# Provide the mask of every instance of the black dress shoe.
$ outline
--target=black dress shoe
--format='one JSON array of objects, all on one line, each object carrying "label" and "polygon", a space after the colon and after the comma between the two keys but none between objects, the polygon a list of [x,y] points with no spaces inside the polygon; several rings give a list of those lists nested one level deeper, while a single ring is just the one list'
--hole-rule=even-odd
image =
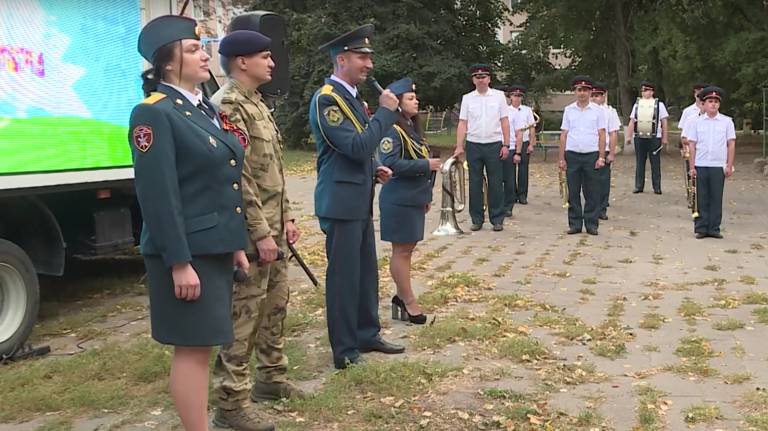
[{"label": "black dress shoe", "polygon": [[698,239],[702,239],[707,237],[707,234],[699,232],[695,233],[695,238]]},{"label": "black dress shoe", "polygon": [[593,229],[587,228],[586,231],[588,234],[593,235],[598,235],[598,231],[597,229]]},{"label": "black dress shoe", "polygon": [[471,231],[480,231],[478,230],[482,229],[482,224],[472,224],[470,228]]},{"label": "black dress shoe", "polygon": [[493,227],[493,231],[497,231],[496,232],[504,230],[503,229],[503,225],[501,224],[494,224]]},{"label": "black dress shoe", "polygon": [[358,355],[357,357],[353,358],[346,358],[341,362],[334,360],[334,365],[336,369],[342,370],[347,368],[352,365],[359,365],[364,363],[365,361],[363,357]]},{"label": "black dress shoe", "polygon": [[721,239],[723,239],[723,235],[719,233],[709,233],[707,236],[714,238]]},{"label": "black dress shoe", "polygon": [[569,234],[575,234],[583,232],[581,228],[571,228],[566,232]]},{"label": "black dress shoe", "polygon": [[420,325],[426,323],[427,319],[426,315],[422,314],[412,315],[408,311],[404,302],[398,295],[392,296],[392,319],[395,320],[407,321],[411,323]]},{"label": "black dress shoe", "polygon": [[366,353],[376,351],[387,354],[399,354],[405,352],[405,347],[403,346],[391,343],[384,340],[380,337],[377,337],[372,344],[364,347],[359,348],[360,352]]},{"label": "black dress shoe", "polygon": [[601,220],[608,220],[608,218],[607,214],[602,214],[597,217]]},{"label": "black dress shoe", "polygon": [[523,205],[527,205],[528,204],[527,199],[528,198],[523,197],[518,200],[518,204],[519,203]]},{"label": "black dress shoe", "polygon": [[662,191],[660,190],[654,190],[654,193],[658,195],[661,195],[662,193]]},{"label": "black dress shoe", "polygon": [[641,193],[644,191],[641,189],[634,189],[633,192],[633,193],[637,194],[635,193]]}]

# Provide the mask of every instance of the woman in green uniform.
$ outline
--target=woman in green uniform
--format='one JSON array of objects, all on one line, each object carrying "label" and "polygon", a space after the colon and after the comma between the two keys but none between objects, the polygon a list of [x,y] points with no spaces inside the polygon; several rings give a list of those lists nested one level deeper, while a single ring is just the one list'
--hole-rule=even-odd
[{"label": "woman in green uniform", "polygon": [[422,137],[418,117],[419,102],[415,92],[415,86],[410,78],[404,78],[393,83],[388,87],[399,99],[400,114],[395,124],[381,141],[379,147],[379,154],[381,162],[393,171],[393,178],[383,186],[379,197],[381,233],[381,240],[392,242],[392,255],[390,261],[390,271],[398,292],[392,299],[393,318],[417,324],[425,324],[426,316],[422,313],[412,289],[410,273],[412,253],[418,241],[423,240],[426,214],[429,210],[432,198],[433,178],[432,173],[440,169],[440,158],[429,158],[429,148]]},{"label": "woman in green uniform", "polygon": [[135,107],[131,115],[129,138],[133,154],[136,191],[142,214],[141,251],[144,257],[148,280],[152,336],[160,343],[174,346],[170,375],[170,391],[184,428],[192,431],[207,430],[208,365],[212,348],[233,341],[231,310],[233,265],[247,271],[248,262],[244,252],[246,239],[240,182],[244,151],[230,125],[195,87],[209,79],[209,57],[202,47],[196,22],[189,18],[178,16],[162,16],[149,22],[139,34],[138,51],[153,66],[142,75],[146,99]]}]

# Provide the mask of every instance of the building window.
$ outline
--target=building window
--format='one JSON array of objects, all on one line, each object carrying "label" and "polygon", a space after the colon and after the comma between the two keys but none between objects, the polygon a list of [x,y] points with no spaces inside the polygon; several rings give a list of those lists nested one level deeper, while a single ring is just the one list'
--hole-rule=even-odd
[{"label": "building window", "polygon": [[516,40],[516,38],[523,32],[520,30],[511,30],[509,33],[509,41],[512,42]]}]

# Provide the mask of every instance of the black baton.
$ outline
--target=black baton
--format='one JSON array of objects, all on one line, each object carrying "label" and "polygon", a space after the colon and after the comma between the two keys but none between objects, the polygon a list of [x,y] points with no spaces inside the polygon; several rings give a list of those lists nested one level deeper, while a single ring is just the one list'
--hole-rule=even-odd
[{"label": "black baton", "polygon": [[315,276],[298,253],[294,246],[288,241],[288,247],[292,255],[289,257],[289,261],[293,257],[308,277],[314,286],[317,287],[319,286],[319,283]]},{"label": "black baton", "polygon": [[[235,267],[233,273],[233,281],[240,283],[247,281],[249,277],[247,273],[239,267]],[[258,250],[252,252],[247,252],[246,256],[249,262],[258,262],[260,258]],[[277,254],[276,260],[282,260],[286,257],[283,251],[278,249]]]}]

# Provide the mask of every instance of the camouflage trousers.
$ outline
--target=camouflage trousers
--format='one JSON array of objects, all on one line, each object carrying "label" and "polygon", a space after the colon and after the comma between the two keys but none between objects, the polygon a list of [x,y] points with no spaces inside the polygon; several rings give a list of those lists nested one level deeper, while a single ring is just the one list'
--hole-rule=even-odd
[{"label": "camouflage trousers", "polygon": [[[234,342],[230,345],[223,346],[217,357],[214,370],[215,398],[219,407],[225,409],[235,409],[248,401],[251,384],[250,359],[255,356],[258,380],[267,383],[285,381],[288,361],[283,352],[284,346],[284,320],[286,316],[289,294],[287,271],[287,262],[283,260],[259,267],[254,261],[249,271],[249,281],[236,284],[233,293],[233,314]],[[287,248],[283,234],[282,241],[277,241],[279,247],[284,250]]]}]

